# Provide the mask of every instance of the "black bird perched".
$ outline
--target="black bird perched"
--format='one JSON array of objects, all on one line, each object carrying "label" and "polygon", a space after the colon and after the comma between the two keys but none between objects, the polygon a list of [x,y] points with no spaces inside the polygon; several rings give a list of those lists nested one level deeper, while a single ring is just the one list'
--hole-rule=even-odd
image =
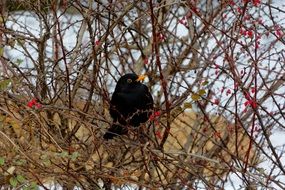
[{"label": "black bird perched", "polygon": [[140,80],[143,80],[139,76],[133,73],[128,73],[121,77],[118,81],[111,99],[109,111],[111,116],[113,120],[113,124],[108,130],[103,137],[105,139],[111,139],[116,136],[126,134],[128,130],[127,127],[131,126],[134,127],[138,127],[141,123],[145,123],[148,119],[152,112],[153,108],[153,100],[152,96],[149,91],[147,86],[141,83]]}]

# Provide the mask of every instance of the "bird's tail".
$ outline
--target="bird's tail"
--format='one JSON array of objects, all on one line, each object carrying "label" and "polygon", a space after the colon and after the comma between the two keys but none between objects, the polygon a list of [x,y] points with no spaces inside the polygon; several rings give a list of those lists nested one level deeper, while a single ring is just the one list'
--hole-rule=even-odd
[{"label": "bird's tail", "polygon": [[103,138],[107,140],[110,139],[112,139],[117,136],[127,134],[127,130],[126,127],[120,126],[122,125],[114,124],[113,124],[104,135]]}]

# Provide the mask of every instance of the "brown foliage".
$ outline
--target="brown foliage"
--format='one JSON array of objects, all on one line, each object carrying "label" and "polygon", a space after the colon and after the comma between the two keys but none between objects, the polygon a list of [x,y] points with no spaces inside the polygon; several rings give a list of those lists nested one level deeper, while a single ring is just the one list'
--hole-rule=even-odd
[{"label": "brown foliage", "polygon": [[[174,187],[176,183],[180,181],[181,186],[190,184],[200,178],[210,181],[214,184],[230,172],[234,160],[244,164],[250,138],[239,129],[232,133],[229,128],[232,124],[222,117],[214,116],[208,116],[209,122],[202,114],[186,111],[172,112],[171,131],[162,149],[160,149],[159,143],[161,139],[151,133],[152,129],[162,132],[162,127],[152,125],[152,127],[141,129],[151,136],[137,136],[143,131],[134,131],[130,138],[122,137],[107,142],[102,139],[102,132],[109,126],[103,122],[93,121],[97,124],[91,124],[91,121],[80,119],[80,115],[76,111],[84,103],[76,103],[74,112],[68,109],[56,110],[44,107],[36,110],[27,107],[20,102],[7,101],[5,104],[2,98],[2,108],[5,112],[1,118],[1,155],[5,155],[7,167],[1,169],[3,174],[13,166],[14,170],[10,175],[20,174],[32,181],[42,184],[54,181],[64,184],[73,185],[80,184],[87,189],[95,185],[90,182],[90,178],[96,183],[100,178],[104,181],[110,181],[114,184],[121,185],[131,183],[150,188],[169,187]],[[73,138],[65,138],[64,134],[71,131],[77,124],[81,125]],[[253,146],[250,152],[249,164],[254,167],[256,163],[254,157],[256,152]],[[156,118],[156,122],[160,121],[161,125],[165,125],[165,118]],[[95,115],[97,105],[93,107]],[[105,119],[110,120],[107,114]],[[15,162],[21,160],[20,164]]]}]

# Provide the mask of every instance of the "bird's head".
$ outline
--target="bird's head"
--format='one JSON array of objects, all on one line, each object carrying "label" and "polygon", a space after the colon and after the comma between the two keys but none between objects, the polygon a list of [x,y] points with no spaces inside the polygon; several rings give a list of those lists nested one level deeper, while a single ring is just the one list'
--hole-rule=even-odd
[{"label": "bird's head", "polygon": [[145,77],[145,75],[142,75],[138,76],[137,74],[133,73],[129,73],[124,75],[118,80],[115,91],[119,92],[124,91],[130,91],[141,84]]}]

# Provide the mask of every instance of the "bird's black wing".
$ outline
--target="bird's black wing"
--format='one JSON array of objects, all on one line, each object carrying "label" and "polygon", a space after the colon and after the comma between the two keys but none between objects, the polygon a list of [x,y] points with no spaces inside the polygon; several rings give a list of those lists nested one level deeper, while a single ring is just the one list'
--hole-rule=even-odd
[{"label": "bird's black wing", "polygon": [[104,139],[111,139],[115,136],[125,134],[127,133],[127,128],[129,125],[135,127],[139,126],[142,123],[146,122],[149,118],[152,112],[153,106],[153,99],[146,85],[140,84],[129,90],[125,92],[119,92],[115,90],[113,94],[111,99],[109,112],[113,120],[113,125],[109,128],[107,132],[104,136]]},{"label": "bird's black wing", "polygon": [[149,91],[148,87],[144,85],[144,90],[145,98],[144,96],[145,100],[144,100],[146,103],[147,109],[153,109],[153,105],[154,103],[153,98],[150,92]]},{"label": "bird's black wing", "polygon": [[135,107],[136,107],[135,105],[138,100],[136,96],[137,95],[135,95],[131,93],[127,93],[115,92],[112,97],[110,105],[110,111],[109,109],[110,114],[113,119],[113,121],[118,121],[122,124],[125,122],[121,120],[125,120],[128,117],[129,113],[134,112]]},{"label": "bird's black wing", "polygon": [[110,103],[109,112],[113,120],[113,121],[117,121],[120,115],[119,110],[117,108],[119,105],[118,106],[119,102],[119,98],[116,92],[114,92]]},{"label": "bird's black wing", "polygon": [[136,101],[134,101],[134,105],[133,105],[135,109],[134,108],[135,115],[134,113],[131,119],[131,125],[135,126],[139,126],[142,123],[146,122],[151,114],[153,109],[153,99],[148,89],[145,85],[141,85],[139,89],[137,89],[137,94]]},{"label": "bird's black wing", "polygon": [[130,94],[118,92],[114,91],[110,104],[109,112],[113,120],[113,124],[112,125],[108,130],[103,137],[105,140],[112,139],[116,136],[126,134],[128,130],[127,129],[127,118],[130,112],[134,112],[134,107],[133,102],[135,102],[132,95]]}]

